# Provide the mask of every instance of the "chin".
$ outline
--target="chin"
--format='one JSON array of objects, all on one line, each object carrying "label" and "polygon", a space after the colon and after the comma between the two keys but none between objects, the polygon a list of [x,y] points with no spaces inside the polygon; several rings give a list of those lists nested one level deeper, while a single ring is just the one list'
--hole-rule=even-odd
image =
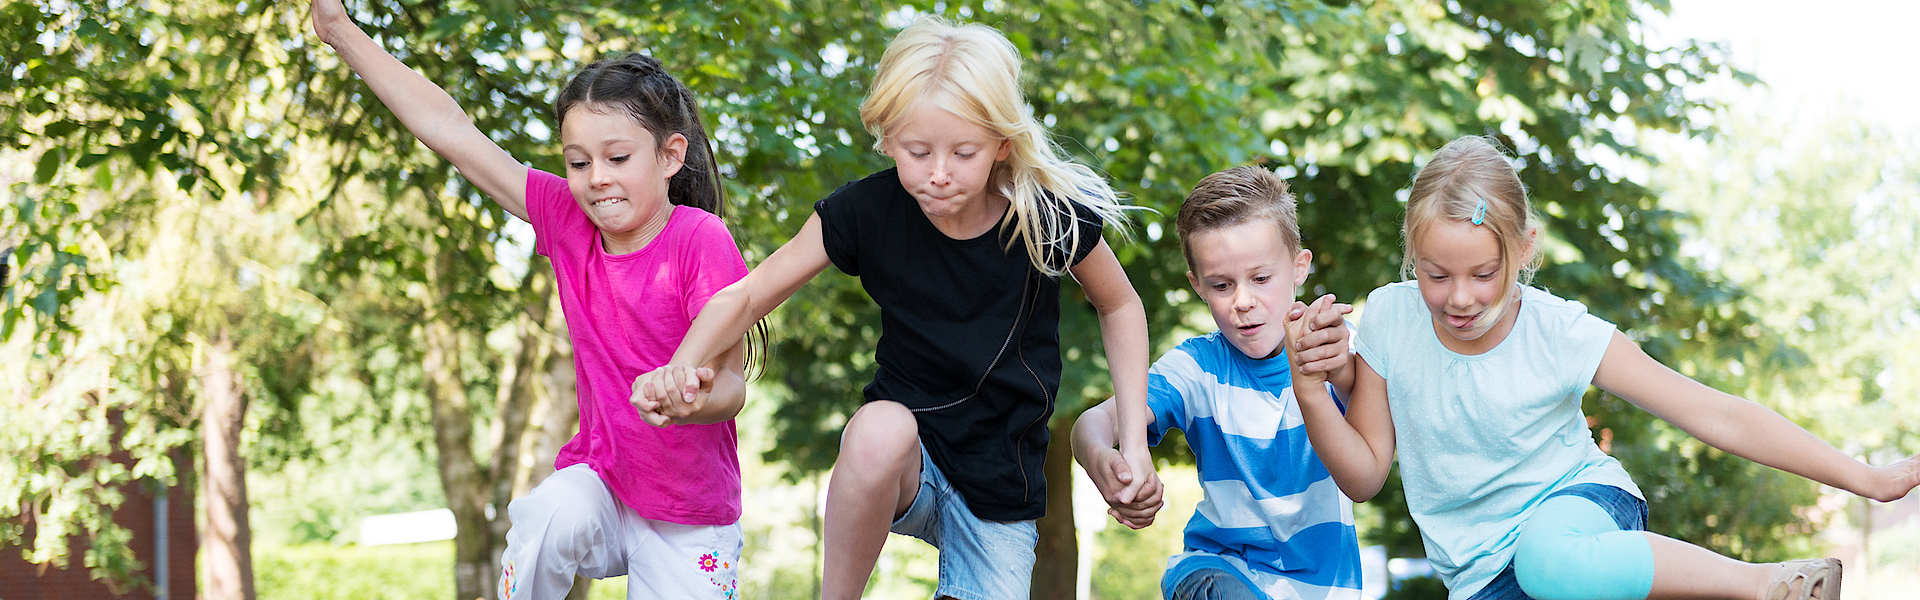
[{"label": "chin", "polygon": [[1234,343],[1234,347],[1244,355],[1249,358],[1256,360],[1263,360],[1276,357],[1280,350],[1280,344],[1276,343],[1270,344],[1260,344],[1256,343],[1248,344]]}]

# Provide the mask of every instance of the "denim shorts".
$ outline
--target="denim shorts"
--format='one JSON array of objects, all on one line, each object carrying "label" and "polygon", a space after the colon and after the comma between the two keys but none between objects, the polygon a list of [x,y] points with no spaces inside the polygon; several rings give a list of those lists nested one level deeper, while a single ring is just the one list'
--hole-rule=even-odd
[{"label": "denim shorts", "polygon": [[1008,600],[1029,598],[1038,535],[1035,521],[1000,522],[984,520],[972,514],[962,496],[953,488],[922,446],[922,464],[919,489],[913,502],[904,514],[891,525],[890,531],[926,541],[939,550],[939,581],[935,597],[947,596],[962,600]]},{"label": "denim shorts", "polygon": [[[1551,494],[1547,498],[1559,496],[1577,496],[1591,501],[1609,514],[1622,531],[1645,531],[1648,515],[1648,509],[1645,501],[1615,486],[1591,483],[1575,484]],[[1484,587],[1472,596],[1469,600],[1533,600],[1519,585],[1511,559],[1508,565]]]}]

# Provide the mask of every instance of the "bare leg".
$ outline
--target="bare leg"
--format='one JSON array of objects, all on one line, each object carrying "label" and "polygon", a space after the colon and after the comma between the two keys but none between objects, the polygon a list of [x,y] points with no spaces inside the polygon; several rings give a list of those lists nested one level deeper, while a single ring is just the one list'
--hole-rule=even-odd
[{"label": "bare leg", "polygon": [[1775,563],[1757,564],[1739,561],[1687,542],[1651,533],[1645,533],[1652,551],[1655,568],[1652,592],[1648,598],[1659,599],[1722,598],[1737,600],[1759,599],[1772,575],[1783,567]]},{"label": "bare leg", "polygon": [[839,453],[829,481],[824,534],[825,550],[822,597],[827,600],[857,600],[864,591],[888,534],[889,525],[910,507],[918,491],[921,462],[915,417],[904,405],[889,401],[874,401],[857,410],[845,428]]}]

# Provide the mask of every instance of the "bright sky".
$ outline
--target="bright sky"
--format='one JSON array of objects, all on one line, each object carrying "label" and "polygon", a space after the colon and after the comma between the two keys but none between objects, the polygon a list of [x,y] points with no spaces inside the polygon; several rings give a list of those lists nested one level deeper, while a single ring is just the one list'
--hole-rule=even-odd
[{"label": "bright sky", "polygon": [[1656,45],[1688,38],[1727,42],[1734,63],[1761,77],[1778,97],[1791,103],[1838,104],[1841,98],[1852,99],[1866,118],[1897,128],[1920,130],[1920,48],[1916,48],[1913,28],[1920,23],[1920,2],[1909,0],[1831,0],[1823,2],[1768,0],[1673,0],[1671,16],[1648,16]]}]

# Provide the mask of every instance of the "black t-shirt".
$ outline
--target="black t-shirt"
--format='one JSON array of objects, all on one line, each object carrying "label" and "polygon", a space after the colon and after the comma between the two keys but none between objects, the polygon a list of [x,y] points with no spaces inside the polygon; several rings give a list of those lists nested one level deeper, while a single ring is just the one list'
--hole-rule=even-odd
[{"label": "black t-shirt", "polygon": [[[882,334],[876,350],[877,373],[863,392],[867,400],[894,400],[914,411],[922,444],[978,518],[996,521],[1033,520],[1045,515],[1045,486],[1042,468],[1049,436],[1046,423],[1052,412],[1062,369],[1058,343],[1059,280],[1034,269],[1023,241],[1012,244],[1004,222],[980,237],[964,240],[950,239],[932,224],[900,182],[894,168],[845,185],[816,205],[827,255],[841,271],[857,277],[881,310]],[[1101,222],[1092,212],[1075,205],[1081,247],[1068,258],[1060,247],[1050,264],[1078,264],[1099,241]]]}]

